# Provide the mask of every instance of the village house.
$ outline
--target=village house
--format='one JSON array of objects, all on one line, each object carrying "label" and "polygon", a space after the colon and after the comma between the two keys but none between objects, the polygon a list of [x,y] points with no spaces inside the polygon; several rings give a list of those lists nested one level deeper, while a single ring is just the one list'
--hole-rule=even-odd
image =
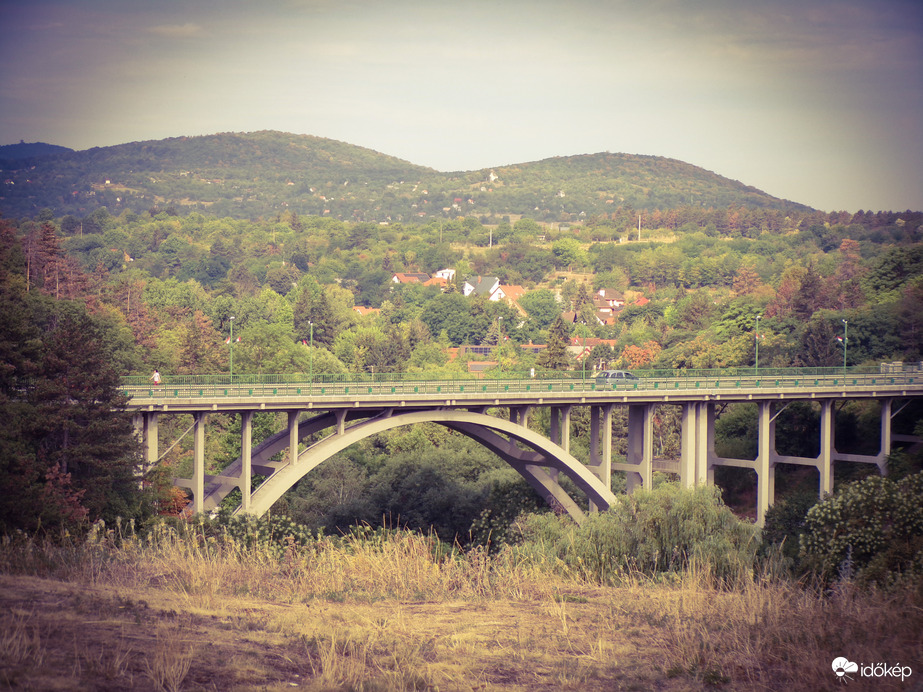
[{"label": "village house", "polygon": [[423,273],[395,273],[392,277],[391,281],[394,283],[406,284],[415,283],[423,284],[430,279],[430,275]]}]

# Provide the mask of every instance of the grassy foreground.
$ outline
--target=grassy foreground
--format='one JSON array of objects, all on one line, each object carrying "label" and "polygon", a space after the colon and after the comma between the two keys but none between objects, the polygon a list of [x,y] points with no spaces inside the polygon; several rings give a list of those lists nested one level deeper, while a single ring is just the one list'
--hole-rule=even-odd
[{"label": "grassy foreground", "polygon": [[238,541],[180,536],[163,526],[145,538],[118,539],[110,532],[78,545],[40,543],[25,537],[5,538],[0,546],[0,687],[27,690],[683,690],[819,690],[840,688],[830,664],[834,658],[913,665],[914,675],[905,682],[853,679],[847,689],[914,689],[923,678],[923,589],[911,585],[890,593],[862,592],[847,584],[823,595],[783,580],[746,580],[732,589],[715,587],[710,576],[694,570],[660,582],[629,575],[621,585],[602,587],[550,561],[520,558],[510,549],[492,557],[480,552],[447,556],[426,536],[397,532],[385,538],[320,539],[304,547],[291,542],[286,549],[246,548]]}]

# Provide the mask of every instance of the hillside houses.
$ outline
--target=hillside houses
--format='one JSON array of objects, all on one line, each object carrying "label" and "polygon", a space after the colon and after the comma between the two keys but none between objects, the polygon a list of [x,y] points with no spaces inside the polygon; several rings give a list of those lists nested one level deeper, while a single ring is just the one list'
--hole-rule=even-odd
[{"label": "hillside houses", "polygon": [[[528,317],[527,312],[519,305],[519,300],[527,292],[524,287],[517,285],[503,285],[497,276],[477,276],[465,279],[461,286],[462,294],[467,297],[474,296],[483,297],[492,302],[503,302],[518,311],[524,317]],[[592,298],[595,318],[600,325],[614,325],[617,321],[618,315],[627,304],[642,305],[649,301],[639,292],[633,291],[622,292],[611,288],[601,288],[592,293]],[[447,268],[439,271],[432,275],[421,273],[393,273],[391,282],[397,284],[417,284],[425,286],[437,286],[444,292],[456,279],[456,270]],[[561,314],[566,322],[576,323],[581,319],[578,313],[565,311]]]},{"label": "hillside houses", "polygon": [[598,290],[593,296],[593,301],[597,319],[602,324],[610,325],[615,323],[618,312],[625,306],[626,302],[625,296],[620,292],[613,289],[607,289],[603,288]]},{"label": "hillside houses", "polygon": [[[524,287],[516,285],[502,286],[498,277],[485,277],[479,276],[464,280],[462,287],[463,296],[482,296],[493,302],[505,302],[525,316],[525,311],[519,306],[517,301],[526,291]],[[424,273],[393,273],[391,282],[397,284],[418,284],[426,286],[437,286],[444,291],[455,279],[456,273],[454,269],[443,269],[431,276]]]}]

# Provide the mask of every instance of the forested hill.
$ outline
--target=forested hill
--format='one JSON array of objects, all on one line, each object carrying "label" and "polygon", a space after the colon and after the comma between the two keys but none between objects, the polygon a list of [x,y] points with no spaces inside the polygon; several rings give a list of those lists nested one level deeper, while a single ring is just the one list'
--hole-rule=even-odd
[{"label": "forested hill", "polygon": [[357,221],[409,221],[461,215],[493,218],[518,214],[545,221],[574,221],[623,209],[649,210],[693,206],[720,208],[733,206],[808,211],[806,206],[775,198],[754,188],[683,162],[660,157],[604,153],[565,157],[467,172],[443,173],[361,147],[319,137],[266,131],[253,133],[231,133],[140,142],[74,152],[67,150],[39,157],[1,160],[0,214],[9,218],[35,215],[47,207],[57,216],[68,214],[84,215],[104,205],[114,214],[126,209],[138,212],[159,208],[208,211],[222,217],[253,218],[285,211]]},{"label": "forested hill", "polygon": [[24,159],[29,159],[72,152],[74,150],[64,147],[41,142],[27,143],[21,140],[20,143],[0,146],[0,162],[10,163],[11,167],[20,167],[22,164],[11,163],[14,161]]}]

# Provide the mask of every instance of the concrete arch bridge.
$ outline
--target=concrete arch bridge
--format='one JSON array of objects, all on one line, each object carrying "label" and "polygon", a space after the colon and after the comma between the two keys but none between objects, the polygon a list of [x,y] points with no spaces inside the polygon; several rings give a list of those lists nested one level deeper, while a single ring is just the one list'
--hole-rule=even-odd
[{"label": "concrete arch bridge", "polygon": [[[176,485],[192,490],[194,512],[213,510],[232,490],[239,489],[243,500],[235,512],[262,515],[291,487],[317,466],[360,439],[401,426],[433,422],[472,438],[511,465],[546,501],[581,521],[585,514],[580,506],[604,510],[616,501],[611,489],[612,471],[625,471],[629,490],[650,485],[654,468],[677,473],[685,486],[712,483],[717,465],[753,469],[757,479],[757,522],[761,525],[774,497],[775,466],[782,463],[816,467],[820,497],[833,491],[833,461],[875,464],[883,474],[894,442],[920,441],[891,433],[892,418],[912,400],[923,397],[923,374],[917,366],[885,371],[863,368],[701,371],[639,374],[639,379],[598,386],[593,378],[538,379],[518,376],[488,380],[418,380],[377,377],[363,380],[300,376],[167,376],[158,387],[143,378],[125,378],[122,385],[144,444],[146,464],[153,465],[160,459],[158,425],[161,417],[191,413],[194,452],[193,477],[175,479]],[[877,453],[866,456],[838,452],[833,439],[835,406],[857,398],[880,401],[881,433]],[[719,458],[714,449],[715,406],[748,401],[757,405],[759,438],[757,459]],[[775,450],[775,425],[778,415],[794,401],[815,401],[820,408],[819,454],[815,457],[782,456]],[[205,474],[205,431],[209,414],[219,412],[241,416],[241,456],[217,475]],[[653,460],[653,422],[655,406],[676,405],[681,409],[681,454],[677,460]],[[571,452],[570,421],[574,407],[589,407],[589,459],[579,460]],[[265,411],[286,412],[288,425],[254,447],[252,441],[253,414]],[[628,408],[627,455],[617,462],[613,457],[612,415],[617,406]],[[530,416],[539,407],[549,408],[550,433],[547,437],[528,427]],[[570,495],[558,481],[563,473],[584,497]],[[326,435],[302,448],[302,441],[326,431]],[[266,477],[256,488],[252,485],[253,473]]]}]

